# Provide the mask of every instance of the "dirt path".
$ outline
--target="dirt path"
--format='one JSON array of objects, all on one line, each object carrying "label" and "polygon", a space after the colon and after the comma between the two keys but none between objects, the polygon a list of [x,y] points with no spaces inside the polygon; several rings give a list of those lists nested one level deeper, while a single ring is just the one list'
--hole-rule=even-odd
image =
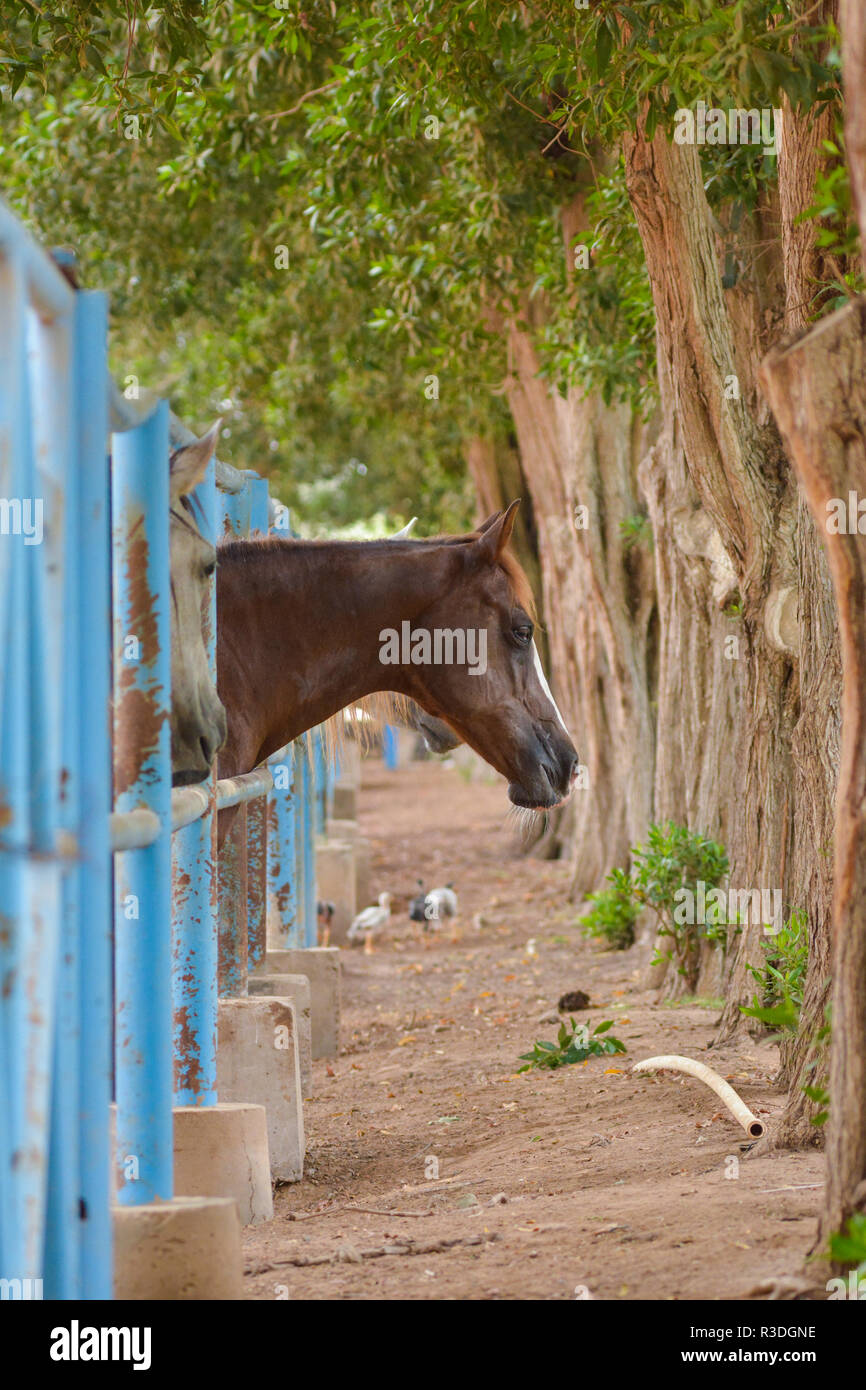
[{"label": "dirt path", "polygon": [[[636,953],[604,953],[584,940],[566,898],[567,866],[511,857],[504,785],[468,784],[453,770],[426,763],[393,774],[368,761],[361,801],[362,831],[373,841],[373,893],[388,889],[396,895],[394,928],[372,956],[344,952],[343,1049],[339,1060],[314,1064],[315,1099],[306,1105],[307,1174],[303,1183],[278,1189],[273,1224],[246,1232],[247,1296],[252,1299],[574,1299],[723,1299],[743,1296],[762,1280],[797,1269],[814,1238],[818,1197],[824,1163],[817,1152],[747,1160],[745,1138],[706,1088],[689,1079],[638,1079],[628,1069],[639,1058],[672,1051],[697,1056],[711,1041],[716,1011],[700,1007],[664,1007],[639,989]],[[517,1058],[538,1038],[553,1039],[557,1026],[538,1021],[567,989],[587,991],[593,1007],[580,1018],[594,1024],[610,1017],[628,1050],[626,1058],[597,1059],[551,1073],[516,1076]],[[757,1113],[773,1115],[782,1105],[771,1084],[777,1058],[773,1046],[750,1043],[711,1051],[709,1059]],[[458,945],[441,932],[426,948],[412,936],[404,908],[419,876],[429,885],[453,880],[460,895],[462,931]]]}]

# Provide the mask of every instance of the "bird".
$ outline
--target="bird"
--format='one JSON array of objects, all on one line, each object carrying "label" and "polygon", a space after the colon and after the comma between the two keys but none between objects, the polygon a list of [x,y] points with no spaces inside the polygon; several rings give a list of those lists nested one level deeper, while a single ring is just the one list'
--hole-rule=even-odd
[{"label": "bird", "polygon": [[444,918],[450,918],[452,922],[451,933],[451,942],[457,942],[458,899],[451,882],[450,883],[442,887],[435,888],[425,895],[424,904],[425,930],[427,924],[434,922],[438,923]]},{"label": "bird", "polygon": [[423,880],[419,878],[417,884],[420,891],[410,902],[409,911],[409,917],[411,921],[418,922],[424,922],[426,919],[425,910],[426,892],[424,887]]},{"label": "bird", "polygon": [[317,900],[317,907],[318,944],[325,947],[329,945],[331,923],[336,911],[335,904],[328,900]]},{"label": "bird", "polygon": [[378,906],[371,906],[365,909],[354,918],[348,930],[347,938],[352,944],[363,938],[365,953],[371,954],[373,938],[390,921],[390,911],[391,893],[381,892],[378,899]]}]

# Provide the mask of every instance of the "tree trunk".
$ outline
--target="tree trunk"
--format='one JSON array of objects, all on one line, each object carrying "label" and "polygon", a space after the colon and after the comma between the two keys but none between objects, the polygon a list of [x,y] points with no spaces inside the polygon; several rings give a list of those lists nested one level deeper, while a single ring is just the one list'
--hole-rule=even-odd
[{"label": "tree trunk", "polygon": [[627,863],[630,844],[645,833],[651,810],[653,766],[653,724],[648,667],[652,664],[654,596],[652,561],[647,540],[627,547],[619,525],[640,512],[636,474],[646,432],[627,405],[609,406],[573,390],[563,399],[542,378],[530,334],[512,324],[509,329],[511,371],[506,388],[525,475],[532,495],[542,561],[544,607],[556,694],[586,771],[586,783],[573,793],[570,821],[561,830],[575,864],[573,890],[576,899],[601,886],[610,868]]},{"label": "tree trunk", "polygon": [[858,498],[866,498],[866,299],[861,299],[825,319],[799,339],[772,351],[764,362],[762,381],[804,488],[815,521],[824,536],[837,601],[843,666],[842,751],[837,798],[832,948],[832,1030],[826,1188],[821,1223],[822,1238],[840,1228],[853,1211],[866,1209],[866,536],[827,533],[828,501],[847,498],[853,488]]},{"label": "tree trunk", "polygon": [[[625,141],[627,184],[642,240],[656,309],[659,378],[663,425],[659,442],[643,471],[657,530],[657,579],[662,605],[655,811],[722,838],[730,855],[730,884],[739,888],[788,888],[779,876],[787,861],[793,811],[790,742],[795,710],[792,664],[796,656],[796,496],[777,436],[756,388],[755,345],[766,330],[765,302],[775,285],[772,265],[759,275],[749,266],[759,227],[739,233],[740,281],[734,290],[722,289],[719,235],[707,205],[697,148],[671,144],[661,129],[650,142],[641,129]],[[728,979],[722,1037],[743,1025],[740,1006],[752,997],[747,964],[762,961],[760,923],[742,928]],[[708,951],[699,989],[719,991],[721,961]],[[722,613],[733,608],[736,620],[726,626]]]},{"label": "tree trunk", "polygon": [[[832,896],[832,838],[841,728],[841,668],[836,609],[826,555],[807,506],[801,494],[797,522],[798,550],[799,683],[798,716],[793,735],[794,807],[790,870],[792,908],[806,910],[809,954],[799,1026],[796,1035],[783,1041],[779,1082],[789,1087],[785,1106],[767,1142],[779,1148],[820,1143],[822,1134],[811,1122],[817,1110],[802,1088],[822,1081],[824,1047],[815,1040],[822,1027],[829,993]],[[776,126],[779,164],[780,219],[785,289],[785,327],[788,334],[804,330],[814,309],[816,286],[829,275],[815,241],[815,223],[799,219],[813,201],[816,173],[827,158],[823,142],[833,138],[835,113],[829,106],[819,113],[793,111],[786,100]],[[825,0],[823,19],[835,18],[836,0]]]}]

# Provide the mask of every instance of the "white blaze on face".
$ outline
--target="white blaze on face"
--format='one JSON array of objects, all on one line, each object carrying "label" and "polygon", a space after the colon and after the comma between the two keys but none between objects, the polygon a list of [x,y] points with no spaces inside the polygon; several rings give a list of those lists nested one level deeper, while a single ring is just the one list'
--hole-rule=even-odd
[{"label": "white blaze on face", "polygon": [[533,642],[534,665],[537,675],[542,688],[545,694],[552,704],[561,727],[564,734],[571,740],[559,710],[553,697],[543,670],[536,644]]}]

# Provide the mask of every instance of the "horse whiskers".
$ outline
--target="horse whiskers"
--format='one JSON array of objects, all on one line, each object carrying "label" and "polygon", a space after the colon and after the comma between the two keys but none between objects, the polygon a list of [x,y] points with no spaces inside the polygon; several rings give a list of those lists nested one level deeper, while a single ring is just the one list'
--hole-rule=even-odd
[{"label": "horse whiskers", "polygon": [[539,815],[544,818],[544,829],[547,824],[547,812],[530,808],[517,806],[512,804],[506,815],[506,823],[516,823],[517,834],[520,839],[527,841],[537,828]]}]

